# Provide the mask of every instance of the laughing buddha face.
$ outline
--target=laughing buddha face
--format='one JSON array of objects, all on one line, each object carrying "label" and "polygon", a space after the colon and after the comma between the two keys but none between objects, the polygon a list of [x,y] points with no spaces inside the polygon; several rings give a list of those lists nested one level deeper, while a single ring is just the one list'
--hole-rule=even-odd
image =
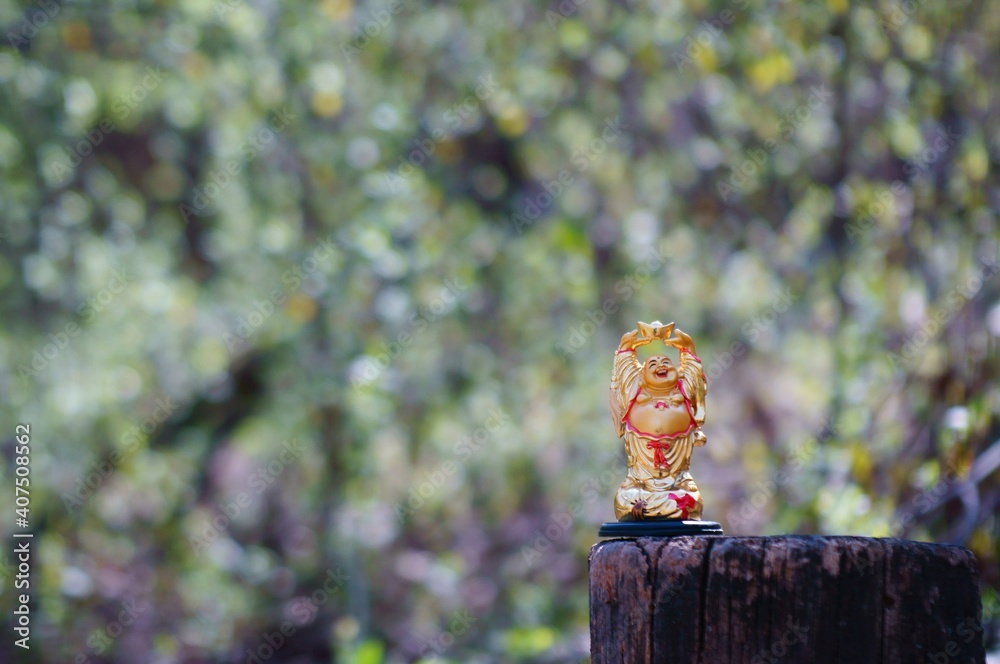
[{"label": "laughing buddha face", "polygon": [[669,358],[663,355],[655,355],[648,358],[643,365],[642,376],[646,386],[655,389],[671,389],[676,385],[678,378],[678,373]]}]

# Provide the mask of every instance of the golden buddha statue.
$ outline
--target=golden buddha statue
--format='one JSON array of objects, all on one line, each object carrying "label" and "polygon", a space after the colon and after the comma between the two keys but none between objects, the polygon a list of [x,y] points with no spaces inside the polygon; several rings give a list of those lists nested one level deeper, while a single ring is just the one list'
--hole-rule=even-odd
[{"label": "golden buddha statue", "polygon": [[[707,443],[701,428],[705,420],[706,379],[691,337],[675,327],[655,322],[651,324],[638,323],[638,329],[624,335],[615,356],[610,393],[610,410],[618,436],[624,438],[628,465],[627,477],[618,490],[614,502],[615,512],[619,522],[652,519],[700,520],[703,507],[702,497],[689,471],[693,448]],[[667,356],[660,354],[652,355],[641,364],[636,357],[636,348],[658,340],[679,350],[679,367],[675,367]]]}]

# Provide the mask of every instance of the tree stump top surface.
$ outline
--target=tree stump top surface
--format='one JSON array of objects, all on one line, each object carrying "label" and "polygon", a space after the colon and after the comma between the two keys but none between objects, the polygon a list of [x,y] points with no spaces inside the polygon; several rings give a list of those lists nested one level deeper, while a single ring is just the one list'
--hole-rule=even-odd
[{"label": "tree stump top surface", "polygon": [[984,662],[978,581],[973,553],[960,546],[846,536],[779,536],[775,537],[680,537],[667,539],[607,540],[593,546],[590,556],[591,635],[593,662],[702,662],[706,663],[833,662],[895,663],[900,662]]}]

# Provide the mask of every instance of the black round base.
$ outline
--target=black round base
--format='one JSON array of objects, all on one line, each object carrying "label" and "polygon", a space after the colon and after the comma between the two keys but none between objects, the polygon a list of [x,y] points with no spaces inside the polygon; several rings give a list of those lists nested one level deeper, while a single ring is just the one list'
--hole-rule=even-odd
[{"label": "black round base", "polygon": [[665,520],[654,520],[607,522],[602,525],[599,531],[599,537],[635,538],[644,537],[668,537],[702,535],[711,535],[720,536],[724,534],[721,526],[718,522],[694,520]]}]

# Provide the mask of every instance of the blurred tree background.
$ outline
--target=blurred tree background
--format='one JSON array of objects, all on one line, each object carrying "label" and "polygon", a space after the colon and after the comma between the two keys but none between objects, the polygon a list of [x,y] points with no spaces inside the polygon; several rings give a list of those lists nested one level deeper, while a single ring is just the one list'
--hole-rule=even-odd
[{"label": "blurred tree background", "polygon": [[[624,473],[622,446],[609,421],[606,390],[617,339],[639,320],[673,321],[694,336],[709,378],[707,444],[692,465],[711,518],[732,534],[828,533],[963,543],[980,559],[989,647],[996,650],[1000,484],[998,229],[1000,142],[1000,6],[997,2],[697,1],[447,3],[395,0],[280,3],[269,0],[40,2],[0,2],[0,290],[5,491],[13,491],[14,424],[31,423],[34,598],[31,662],[567,662],[588,654],[587,555]],[[12,651],[13,569],[7,544],[3,558],[4,652]]]}]

